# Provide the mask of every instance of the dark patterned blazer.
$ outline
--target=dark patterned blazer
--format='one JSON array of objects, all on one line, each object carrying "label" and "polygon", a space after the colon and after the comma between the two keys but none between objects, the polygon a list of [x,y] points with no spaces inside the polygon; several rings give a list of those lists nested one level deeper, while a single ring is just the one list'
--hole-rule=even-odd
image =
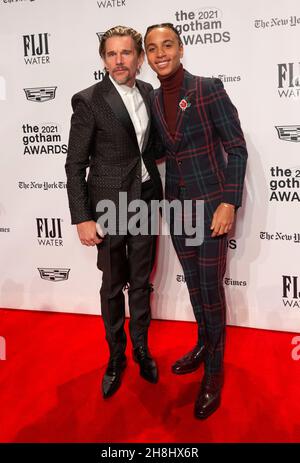
[{"label": "dark patterned blazer", "polygon": [[190,199],[205,199],[206,209],[210,219],[218,203],[223,202],[234,204],[238,208],[241,204],[247,157],[246,145],[236,109],[225,91],[221,80],[201,77],[192,75],[184,70],[184,78],[182,87],[180,91],[179,102],[186,106],[185,110],[178,108],[177,112],[176,131],[173,139],[170,134],[165,120],[163,106],[163,97],[161,87],[152,93],[152,112],[156,125],[166,151],[166,183],[165,192],[167,200],[177,197],[180,174],[183,179]]},{"label": "dark patterned blazer", "polygon": [[[72,224],[97,219],[99,215],[96,211],[96,206],[99,200],[105,199],[112,200],[118,207],[119,201],[119,191],[126,191],[128,195],[128,202],[135,199],[139,199],[141,194],[141,156],[134,127],[122,99],[107,74],[102,82],[96,84],[74,95],[72,99],[73,114],[71,120],[67,159],[65,167],[67,176],[67,188]],[[157,137],[151,122],[150,100],[149,95],[153,89],[150,84],[137,80],[136,84],[144,100],[149,116],[149,121],[142,150],[142,155],[144,163],[154,184],[155,198],[160,200],[162,196],[162,188],[160,176],[155,162],[156,152],[160,145],[156,143]],[[90,169],[86,179],[87,168]]]}]

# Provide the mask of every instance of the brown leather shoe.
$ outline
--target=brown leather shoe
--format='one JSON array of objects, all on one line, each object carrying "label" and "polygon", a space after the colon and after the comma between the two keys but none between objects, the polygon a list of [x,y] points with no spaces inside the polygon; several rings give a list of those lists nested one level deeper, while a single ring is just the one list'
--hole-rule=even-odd
[{"label": "brown leather shoe", "polygon": [[190,373],[197,370],[200,366],[204,359],[205,350],[205,346],[201,346],[201,347],[197,345],[196,347],[174,363],[171,368],[173,373],[180,375]]},{"label": "brown leather shoe", "polygon": [[200,419],[205,419],[215,412],[220,405],[221,401],[221,392],[224,380],[223,373],[217,374],[205,375],[201,383],[200,389],[198,394],[196,400],[194,408],[194,414],[195,418]]}]

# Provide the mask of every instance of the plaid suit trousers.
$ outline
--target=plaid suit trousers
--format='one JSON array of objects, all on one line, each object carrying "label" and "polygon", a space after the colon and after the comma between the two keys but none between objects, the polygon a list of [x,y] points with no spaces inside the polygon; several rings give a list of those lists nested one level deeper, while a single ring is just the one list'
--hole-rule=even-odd
[{"label": "plaid suit trousers", "polygon": [[[224,347],[225,339],[226,307],[223,280],[226,266],[227,244],[227,235],[212,238],[210,229],[211,219],[206,219],[204,227],[204,239],[202,244],[198,246],[186,246],[186,239],[187,237],[184,232],[180,235],[176,235],[172,234],[173,226],[172,220],[170,226],[171,236],[174,247],[184,272],[185,279],[194,313],[198,326],[198,341],[199,345],[206,344],[205,371],[208,375],[222,372],[223,368]],[[188,199],[187,192],[185,187],[179,187],[178,194],[178,199],[182,202]]]}]

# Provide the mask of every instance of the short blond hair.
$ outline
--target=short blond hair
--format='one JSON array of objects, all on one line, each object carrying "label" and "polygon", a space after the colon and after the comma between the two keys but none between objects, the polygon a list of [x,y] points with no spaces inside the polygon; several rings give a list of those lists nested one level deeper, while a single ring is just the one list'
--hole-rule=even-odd
[{"label": "short blond hair", "polygon": [[119,36],[124,37],[129,36],[133,39],[138,56],[143,52],[143,40],[141,34],[135,30],[129,27],[119,25],[112,28],[106,31],[103,35],[100,42],[99,51],[101,58],[104,58],[106,49],[106,43],[107,39],[115,36]]}]

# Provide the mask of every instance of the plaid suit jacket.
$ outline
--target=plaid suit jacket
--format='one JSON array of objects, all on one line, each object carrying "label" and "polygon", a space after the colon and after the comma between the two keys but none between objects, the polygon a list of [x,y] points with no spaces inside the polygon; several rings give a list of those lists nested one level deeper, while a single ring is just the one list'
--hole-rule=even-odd
[{"label": "plaid suit jacket", "polygon": [[167,200],[177,197],[180,174],[183,179],[190,199],[204,199],[206,204],[211,202],[211,213],[213,213],[217,203],[224,202],[233,204],[238,208],[241,204],[247,157],[246,145],[236,109],[232,103],[223,86],[221,80],[201,77],[192,75],[185,70],[183,82],[178,101],[185,99],[188,104],[184,111],[178,106],[175,137],[171,138],[165,119],[163,105],[163,97],[161,88],[155,90],[152,96],[152,109],[158,132],[166,149],[166,180],[165,193]]}]

